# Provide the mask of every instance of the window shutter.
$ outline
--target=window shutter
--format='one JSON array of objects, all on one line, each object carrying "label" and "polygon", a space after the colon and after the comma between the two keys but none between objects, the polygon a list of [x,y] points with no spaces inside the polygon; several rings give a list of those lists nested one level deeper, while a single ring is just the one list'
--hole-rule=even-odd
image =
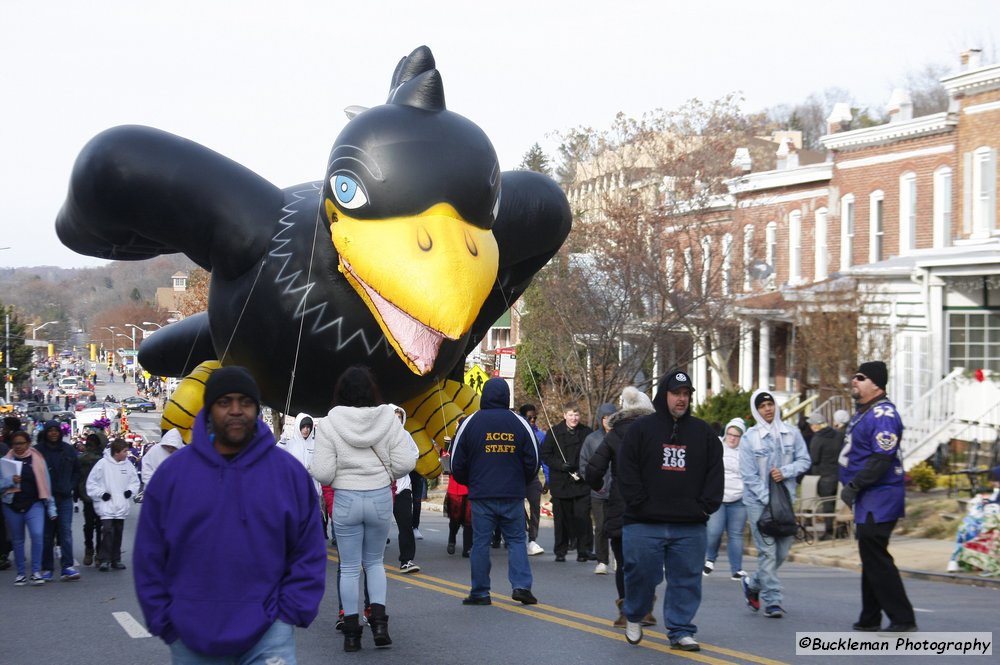
[{"label": "window shutter", "polygon": [[967,236],[972,233],[972,211],[973,202],[972,198],[974,171],[973,166],[973,152],[966,152],[963,156],[963,171],[962,175],[963,189],[963,234]]}]

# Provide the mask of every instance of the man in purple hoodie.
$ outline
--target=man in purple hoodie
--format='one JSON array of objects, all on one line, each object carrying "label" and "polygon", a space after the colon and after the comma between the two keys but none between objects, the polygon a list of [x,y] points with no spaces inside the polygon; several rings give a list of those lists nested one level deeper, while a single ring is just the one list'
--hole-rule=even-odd
[{"label": "man in purple hoodie", "polygon": [[205,405],[194,422],[191,444],[165,459],[146,489],[135,542],[133,560],[136,592],[149,630],[169,644],[173,663],[270,663],[295,664],[294,626],[307,627],[316,617],[325,586],[326,552],[318,504],[311,478],[298,461],[275,446],[275,439],[260,417],[259,390],[250,374],[240,366],[217,369],[205,384]]}]

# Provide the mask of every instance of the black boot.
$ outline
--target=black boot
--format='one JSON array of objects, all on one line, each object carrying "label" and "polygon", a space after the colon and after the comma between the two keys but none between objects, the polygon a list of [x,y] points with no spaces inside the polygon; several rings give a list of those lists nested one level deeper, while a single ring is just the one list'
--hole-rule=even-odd
[{"label": "black boot", "polygon": [[353,614],[344,616],[344,625],[342,630],[344,635],[344,652],[353,652],[361,649],[361,637],[363,628],[359,623],[359,618],[358,614]]},{"label": "black boot", "polygon": [[385,606],[380,604],[372,603],[371,607],[372,611],[369,621],[376,647],[385,647],[391,645],[392,641],[388,632],[388,617],[385,611]]}]

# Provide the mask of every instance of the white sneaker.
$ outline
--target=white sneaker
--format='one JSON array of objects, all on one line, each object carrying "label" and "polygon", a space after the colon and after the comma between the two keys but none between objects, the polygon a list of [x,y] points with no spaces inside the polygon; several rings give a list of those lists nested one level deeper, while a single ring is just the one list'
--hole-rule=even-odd
[{"label": "white sneaker", "polygon": [[420,571],[420,566],[411,560],[405,563],[400,566],[400,571],[402,574],[415,573]]},{"label": "white sneaker", "polygon": [[674,649],[686,651],[700,651],[700,646],[694,638],[690,636],[684,636],[671,643],[671,648]]},{"label": "white sneaker", "polygon": [[413,535],[416,540],[423,540],[423,537],[421,533],[418,528],[413,528]]},{"label": "white sneaker", "polygon": [[534,541],[530,541],[527,546],[527,555],[531,556],[543,554],[546,551]]},{"label": "white sneaker", "polygon": [[958,562],[954,560],[949,560],[948,562],[946,571],[951,573],[952,572],[959,572],[960,568]]},{"label": "white sneaker", "polygon": [[732,574],[731,579],[738,581],[747,576],[747,573],[742,569]]},{"label": "white sneaker", "polygon": [[594,574],[603,575],[608,574],[608,565],[599,562],[596,566],[594,570]]},{"label": "white sneaker", "polygon": [[708,576],[714,569],[714,562],[706,560],[704,564],[703,571],[703,575]]},{"label": "white sneaker", "polygon": [[626,621],[626,627],[625,632],[626,640],[631,644],[636,645],[641,642],[643,635],[642,627],[640,623],[636,622]]}]

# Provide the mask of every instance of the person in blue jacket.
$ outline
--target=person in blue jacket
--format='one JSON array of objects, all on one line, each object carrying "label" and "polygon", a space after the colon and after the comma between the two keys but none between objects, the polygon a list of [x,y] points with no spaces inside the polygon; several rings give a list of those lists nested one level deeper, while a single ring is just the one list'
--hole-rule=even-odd
[{"label": "person in blue jacket", "polygon": [[538,445],[529,423],[509,409],[510,393],[506,380],[492,377],[484,386],[480,402],[480,411],[465,419],[456,434],[451,457],[451,472],[456,481],[468,486],[472,517],[473,539],[471,554],[471,590],[463,605],[490,605],[490,546],[492,535],[498,524],[508,547],[508,577],[512,587],[512,599],[525,604],[536,604],[537,600],[531,591],[532,577],[526,545],[524,506],[527,484],[538,475],[539,463]]},{"label": "person in blue jacket", "polygon": [[840,497],[854,509],[858,546],[862,569],[862,609],[858,620],[852,627],[859,631],[880,631],[883,611],[891,621],[886,632],[908,632],[917,630],[914,611],[908,598],[900,575],[888,548],[889,539],[898,519],[905,515],[905,492],[904,477],[899,447],[902,440],[903,425],[897,409],[885,394],[889,371],[883,361],[863,362],[851,380],[851,394],[857,405],[856,411],[847,426],[844,445],[840,457],[840,480],[844,484]]},{"label": "person in blue jacket", "polygon": [[300,462],[277,446],[269,427],[260,418],[260,391],[250,374],[241,367],[229,366],[215,370],[205,384],[205,406],[195,418],[191,443],[165,459],[146,489],[134,547],[135,590],[149,631],[171,646],[172,663],[280,663],[295,665],[294,626],[306,627],[316,618],[324,590],[327,559],[319,507],[312,479]]}]

